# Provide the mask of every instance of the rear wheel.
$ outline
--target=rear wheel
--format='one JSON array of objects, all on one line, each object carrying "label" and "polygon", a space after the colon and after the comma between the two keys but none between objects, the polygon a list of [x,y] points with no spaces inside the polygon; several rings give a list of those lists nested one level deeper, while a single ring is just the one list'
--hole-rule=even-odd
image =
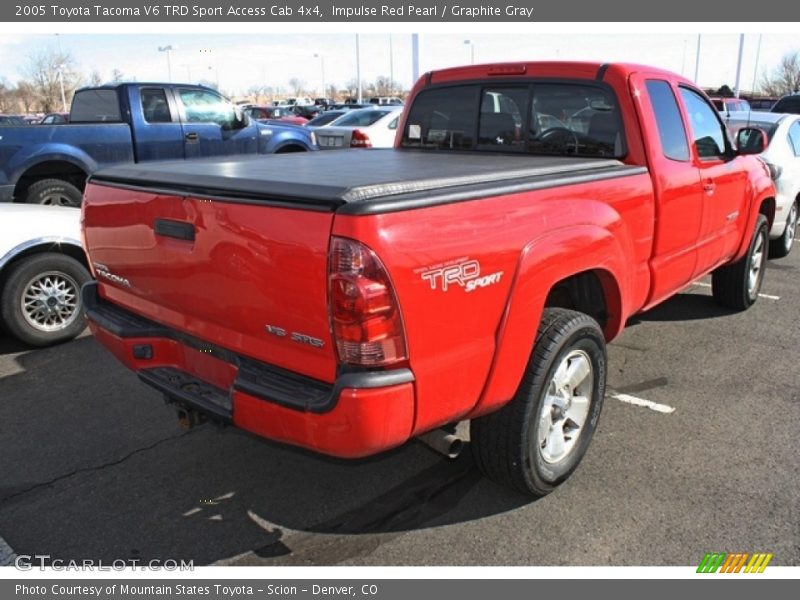
[{"label": "rear wheel", "polygon": [[43,253],[24,258],[12,269],[0,296],[0,308],[5,326],[11,334],[25,343],[35,346],[42,346],[70,339],[79,334],[85,327],[82,311],[80,287],[92,278],[87,270],[76,260],[68,256],[56,253]]},{"label": "rear wheel", "polygon": [[745,310],[754,304],[757,299],[762,285],[768,254],[768,223],[765,215],[759,215],[748,251],[742,258],[732,264],[718,268],[712,274],[712,293],[714,298],[719,304],[738,311]]},{"label": "rear wheel", "polygon": [[80,207],[82,202],[82,192],[76,187],[70,183],[60,179],[51,178],[37,181],[30,185],[27,190],[25,196],[25,202],[31,204],[55,205],[59,206],[76,207]]},{"label": "rear wheel", "polygon": [[780,238],[770,241],[769,250],[769,258],[782,258],[788,255],[791,251],[794,243],[797,230],[798,216],[798,199],[791,206],[784,231]]},{"label": "rear wheel", "polygon": [[537,335],[537,340],[522,382],[514,398],[497,412],[471,420],[471,445],[477,466],[490,479],[532,496],[545,496],[571,475],[586,452],[599,418],[605,392],[606,372],[606,353],[604,336],[596,321],[583,313],[559,308],[545,309]]}]

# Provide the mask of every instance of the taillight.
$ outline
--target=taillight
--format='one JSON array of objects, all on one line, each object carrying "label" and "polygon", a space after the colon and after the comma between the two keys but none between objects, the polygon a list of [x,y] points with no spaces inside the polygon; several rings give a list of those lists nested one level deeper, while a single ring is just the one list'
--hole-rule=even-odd
[{"label": "taillight", "polygon": [[352,132],[350,146],[356,148],[371,148],[372,144],[367,134],[360,130],[356,129]]},{"label": "taillight", "polygon": [[329,301],[332,329],[340,363],[369,367],[384,367],[407,359],[405,336],[399,307],[391,282],[384,266],[374,252],[359,242],[345,238],[333,237],[329,257]]}]

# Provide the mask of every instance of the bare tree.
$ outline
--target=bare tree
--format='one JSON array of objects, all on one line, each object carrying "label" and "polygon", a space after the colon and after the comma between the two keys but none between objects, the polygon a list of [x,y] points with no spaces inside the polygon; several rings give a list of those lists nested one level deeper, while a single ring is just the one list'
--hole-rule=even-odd
[{"label": "bare tree", "polygon": [[76,67],[75,62],[70,53],[51,49],[45,49],[28,57],[27,62],[21,70],[26,80],[31,84],[34,97],[43,112],[53,112],[62,109],[62,103],[61,86],[63,81],[64,96],[67,103],[71,100],[71,96],[79,85],[82,78]]},{"label": "bare tree", "polygon": [[395,91],[399,86],[387,76],[379,76],[376,80],[370,87],[374,91],[374,95],[379,96],[395,96]]},{"label": "bare tree", "polygon": [[306,83],[303,79],[297,78],[290,78],[288,82],[292,90],[295,97],[304,95],[304,91]]},{"label": "bare tree", "polygon": [[333,101],[337,101],[339,94],[339,90],[335,84],[328,84],[325,91],[325,97]]},{"label": "bare tree", "polygon": [[112,72],[112,82],[118,82],[123,81],[125,77],[123,72],[115,67]]},{"label": "bare tree", "polygon": [[14,91],[14,94],[18,105],[22,106],[25,113],[30,113],[36,103],[36,93],[34,87],[30,82],[24,81],[20,81]]},{"label": "bare tree", "polygon": [[15,94],[16,90],[4,79],[0,79],[0,113],[14,112],[18,106],[18,102]]},{"label": "bare tree", "polygon": [[99,72],[99,71],[95,69],[90,74],[88,80],[88,85],[96,87],[102,85],[102,77]]},{"label": "bare tree", "polygon": [[765,74],[762,79],[760,86],[763,93],[771,96],[780,96],[800,91],[800,52],[794,51],[784,55],[779,64],[770,74]]}]

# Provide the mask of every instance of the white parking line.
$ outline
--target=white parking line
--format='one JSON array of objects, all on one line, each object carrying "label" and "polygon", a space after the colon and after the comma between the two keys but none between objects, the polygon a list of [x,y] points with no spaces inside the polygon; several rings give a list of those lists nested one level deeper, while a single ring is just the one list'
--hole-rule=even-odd
[{"label": "white parking line", "polygon": [[14,552],[12,548],[8,545],[2,537],[0,537],[0,567],[13,565],[15,560],[17,556]]},{"label": "white parking line", "polygon": [[[758,295],[759,297],[771,300],[776,300],[774,301],[780,300],[781,297],[767,294],[759,293]],[[703,282],[696,282],[691,285],[703,287],[710,288],[713,286],[711,284]]]},{"label": "white parking line", "polygon": [[656,403],[648,400],[625,394],[613,393],[609,395],[616,400],[638,406],[645,407],[660,413],[669,414],[675,412],[675,408],[668,405]]}]

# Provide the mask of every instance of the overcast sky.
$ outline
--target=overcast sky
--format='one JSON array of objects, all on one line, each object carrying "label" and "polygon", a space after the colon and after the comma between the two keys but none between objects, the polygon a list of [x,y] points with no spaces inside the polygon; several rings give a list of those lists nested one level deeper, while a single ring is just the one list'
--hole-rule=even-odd
[{"label": "overcast sky", "polygon": [[[266,33],[209,34],[55,33],[22,34],[7,31],[0,33],[0,77],[14,84],[21,76],[20,68],[30,55],[43,48],[60,48],[70,52],[83,72],[99,71],[102,80],[110,80],[113,69],[119,69],[129,79],[160,81],[168,79],[167,53],[158,51],[159,46],[174,46],[170,56],[173,81],[218,81],[221,87],[236,97],[257,83],[288,88],[288,81],[294,77],[304,80],[310,92],[315,93],[321,87],[323,71],[326,84],[343,85],[356,77],[356,33],[335,34],[322,32],[286,34]],[[473,45],[475,62],[522,60],[575,60],[636,62],[666,68],[694,78],[698,38],[697,33],[671,33],[549,34],[532,31],[528,33],[426,33],[422,35],[421,71],[469,63]],[[362,79],[368,82],[393,71],[395,80],[408,87],[412,84],[410,33],[359,34]],[[739,33],[716,34],[702,34],[698,83],[703,86],[734,85],[739,41]],[[758,65],[759,79],[763,71],[772,69],[786,52],[800,49],[800,39],[795,34],[767,33],[762,36]],[[752,87],[759,37],[759,33],[747,33],[745,40],[740,88],[747,90]]]}]

